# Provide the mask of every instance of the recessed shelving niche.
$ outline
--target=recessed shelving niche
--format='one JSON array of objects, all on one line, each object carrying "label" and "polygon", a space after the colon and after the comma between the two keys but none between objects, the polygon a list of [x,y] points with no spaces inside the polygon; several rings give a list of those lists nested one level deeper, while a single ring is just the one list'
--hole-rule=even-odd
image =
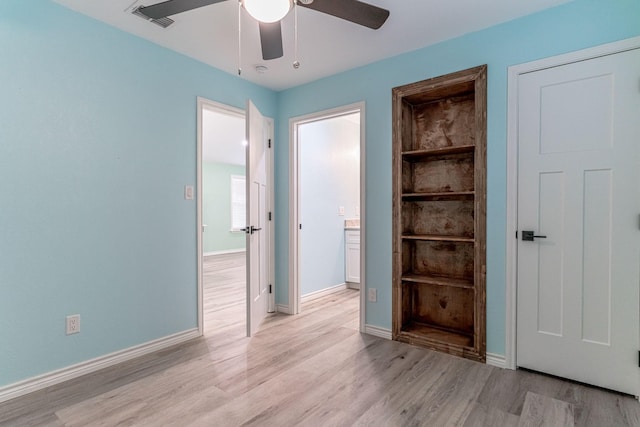
[{"label": "recessed shelving niche", "polygon": [[393,94],[393,338],[402,341],[481,361],[486,359],[485,339],[486,162],[486,65],[396,88]]}]

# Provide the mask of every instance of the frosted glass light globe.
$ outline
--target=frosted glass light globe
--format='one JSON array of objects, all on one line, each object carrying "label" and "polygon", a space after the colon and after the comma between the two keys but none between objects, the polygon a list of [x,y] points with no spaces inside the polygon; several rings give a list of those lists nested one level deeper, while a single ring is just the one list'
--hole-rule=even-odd
[{"label": "frosted glass light globe", "polygon": [[267,23],[271,23],[279,21],[284,18],[292,7],[292,0],[243,0],[243,5],[246,11],[255,19],[260,22]]}]

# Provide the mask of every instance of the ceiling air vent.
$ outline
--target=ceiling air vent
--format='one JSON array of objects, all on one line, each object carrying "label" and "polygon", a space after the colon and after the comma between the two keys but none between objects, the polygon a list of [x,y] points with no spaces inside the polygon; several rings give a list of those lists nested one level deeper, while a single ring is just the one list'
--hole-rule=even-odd
[{"label": "ceiling air vent", "polygon": [[163,28],[166,28],[173,24],[175,21],[167,17],[165,17],[158,19],[153,19],[146,15],[140,10],[142,6],[133,9],[132,13],[137,16],[138,16]]}]

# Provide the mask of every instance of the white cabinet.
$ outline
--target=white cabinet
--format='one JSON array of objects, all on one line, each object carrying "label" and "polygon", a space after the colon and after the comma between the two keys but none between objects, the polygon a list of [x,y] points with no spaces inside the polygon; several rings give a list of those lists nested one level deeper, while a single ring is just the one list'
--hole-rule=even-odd
[{"label": "white cabinet", "polygon": [[[350,284],[360,284],[360,230],[345,230],[345,281]],[[359,286],[355,286],[355,288],[359,288]]]}]

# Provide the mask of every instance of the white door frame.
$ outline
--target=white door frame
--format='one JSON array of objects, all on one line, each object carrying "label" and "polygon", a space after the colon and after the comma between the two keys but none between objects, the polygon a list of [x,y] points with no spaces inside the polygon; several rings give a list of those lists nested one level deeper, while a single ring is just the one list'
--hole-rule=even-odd
[{"label": "white door frame", "polygon": [[518,227],[517,221],[518,179],[518,84],[519,76],[528,73],[623,52],[634,49],[640,48],[640,36],[624,40],[556,56],[509,67],[508,72],[507,153],[507,190],[506,247],[506,316],[505,367],[511,369],[517,369],[516,351],[517,331],[516,325],[517,313],[517,239],[515,238]]},{"label": "white door frame", "polygon": [[[197,149],[196,168],[197,174],[196,188],[196,207],[197,211],[196,215],[197,257],[197,297],[198,331],[200,336],[204,334],[203,301],[204,284],[203,277],[203,181],[202,177],[203,147],[203,138],[202,131],[203,121],[202,112],[205,107],[215,110],[223,114],[227,114],[246,118],[245,110],[220,103],[201,97],[197,97]],[[270,285],[274,283],[275,274],[274,261],[274,221],[269,221],[268,232],[268,244],[267,251],[268,261],[267,265]],[[274,159],[272,142],[267,163],[267,179],[269,184],[267,198],[267,212],[273,212],[274,200],[273,186],[274,182],[273,170]],[[274,141],[274,120],[268,117],[270,140]],[[275,295],[272,291],[269,297],[269,312],[274,311],[275,303]]]},{"label": "white door frame", "polygon": [[300,160],[298,146],[298,129],[301,125],[354,113],[360,113],[360,237],[360,324],[360,331],[364,332],[365,328],[366,310],[365,292],[366,286],[365,269],[366,257],[366,177],[365,162],[366,156],[365,145],[365,102],[360,102],[297,117],[289,118],[289,150],[290,156],[289,179],[289,278],[288,299],[289,303],[287,307],[279,306],[279,310],[291,314],[298,314],[300,310],[300,302],[301,296],[299,290],[300,281],[299,256],[299,235],[298,231],[299,217],[298,185]]}]

